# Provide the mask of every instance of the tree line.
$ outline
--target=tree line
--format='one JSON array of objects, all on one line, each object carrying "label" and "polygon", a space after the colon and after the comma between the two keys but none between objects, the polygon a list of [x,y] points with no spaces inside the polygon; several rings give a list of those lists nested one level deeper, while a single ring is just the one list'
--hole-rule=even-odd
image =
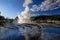
[{"label": "tree line", "polygon": [[31,17],[31,21],[32,19],[33,21],[36,20],[56,20],[60,21],[60,15],[51,15],[47,16],[43,15],[45,16],[35,16]]},{"label": "tree line", "polygon": [[0,16],[0,26],[2,26],[6,23],[8,22],[11,23],[13,22],[13,19],[5,18],[4,16]]}]

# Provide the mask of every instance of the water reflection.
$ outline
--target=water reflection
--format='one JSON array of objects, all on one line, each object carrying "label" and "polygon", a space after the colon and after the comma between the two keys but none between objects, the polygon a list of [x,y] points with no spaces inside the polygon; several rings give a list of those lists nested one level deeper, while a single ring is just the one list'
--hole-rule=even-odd
[{"label": "water reflection", "polygon": [[[56,40],[60,40],[60,26],[56,25],[58,26],[52,25],[43,25],[43,32],[44,36],[43,34],[43,40]],[[56,39],[55,38],[56,36]],[[57,39],[57,38],[58,38],[59,39]]]}]

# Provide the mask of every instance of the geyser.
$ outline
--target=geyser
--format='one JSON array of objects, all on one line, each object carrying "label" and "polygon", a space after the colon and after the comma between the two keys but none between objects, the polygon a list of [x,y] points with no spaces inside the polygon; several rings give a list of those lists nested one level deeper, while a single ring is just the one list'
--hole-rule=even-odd
[{"label": "geyser", "polygon": [[27,23],[31,22],[30,19],[29,8],[27,6],[23,12],[21,12],[21,13],[18,17],[18,23]]},{"label": "geyser", "polygon": [[25,7],[24,11],[22,11],[18,17],[18,23],[30,23],[31,22],[30,19],[30,13],[29,12],[30,10],[28,5],[33,2],[30,0],[25,0],[24,5],[23,3],[23,7]]}]

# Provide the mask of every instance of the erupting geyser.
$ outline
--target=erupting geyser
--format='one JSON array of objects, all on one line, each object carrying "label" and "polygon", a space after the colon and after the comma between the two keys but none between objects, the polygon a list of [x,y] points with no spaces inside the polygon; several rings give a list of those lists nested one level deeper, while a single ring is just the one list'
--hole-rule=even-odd
[{"label": "erupting geyser", "polygon": [[30,13],[29,12],[30,10],[28,5],[33,2],[30,0],[25,0],[24,5],[23,3],[23,7],[25,7],[24,11],[22,11],[18,17],[18,23],[30,23],[31,22],[30,19]]},{"label": "erupting geyser", "polygon": [[30,19],[29,8],[27,6],[24,11],[20,13],[22,14],[18,16],[18,23],[27,23],[31,22]]}]

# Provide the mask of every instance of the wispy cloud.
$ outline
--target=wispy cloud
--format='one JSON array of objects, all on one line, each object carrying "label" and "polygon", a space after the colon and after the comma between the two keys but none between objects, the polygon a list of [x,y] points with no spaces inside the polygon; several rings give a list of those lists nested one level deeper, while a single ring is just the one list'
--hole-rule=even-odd
[{"label": "wispy cloud", "polygon": [[31,11],[35,11],[33,12],[38,11],[44,11],[57,9],[60,7],[60,0],[45,0],[45,1],[38,5],[36,5],[36,4],[32,6]]}]

